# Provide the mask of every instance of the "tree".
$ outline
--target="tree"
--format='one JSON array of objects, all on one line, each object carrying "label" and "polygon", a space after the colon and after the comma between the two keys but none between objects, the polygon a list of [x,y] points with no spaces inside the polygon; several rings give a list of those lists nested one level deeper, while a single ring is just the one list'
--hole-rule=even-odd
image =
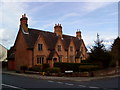
[{"label": "tree", "polygon": [[112,63],[113,65],[114,63],[116,67],[119,66],[120,66],[120,38],[118,36],[118,38],[114,40],[114,42],[112,46],[112,52],[111,50],[112,54],[112,60],[113,58]]},{"label": "tree", "polygon": [[109,51],[106,50],[104,44],[103,45],[103,40],[101,40],[100,41],[99,36],[97,33],[97,41],[96,39],[95,44],[95,45],[91,47],[93,48],[90,48],[91,53],[89,55],[88,61],[92,63],[95,63],[99,65],[100,66],[102,67],[100,68],[107,68],[109,65],[111,60],[111,56]]}]

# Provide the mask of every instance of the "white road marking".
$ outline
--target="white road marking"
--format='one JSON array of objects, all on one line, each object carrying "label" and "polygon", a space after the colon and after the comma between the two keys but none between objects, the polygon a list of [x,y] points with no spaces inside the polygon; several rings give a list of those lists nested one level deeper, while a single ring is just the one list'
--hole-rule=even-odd
[{"label": "white road marking", "polygon": [[64,82],[58,82],[56,83],[62,84]]},{"label": "white road marking", "polygon": [[11,85],[5,84],[1,84],[1,85],[9,87],[18,89],[22,90],[26,90],[25,89],[18,87]]},{"label": "white road marking", "polygon": [[81,85],[77,85],[81,87],[85,87],[87,86]]},{"label": "white road marking", "polygon": [[67,85],[73,85],[75,84],[65,83]]},{"label": "white road marking", "polygon": [[88,88],[100,88],[98,87],[88,86],[90,87]]},{"label": "white road marking", "polygon": [[50,82],[55,82],[53,81],[47,81]]}]

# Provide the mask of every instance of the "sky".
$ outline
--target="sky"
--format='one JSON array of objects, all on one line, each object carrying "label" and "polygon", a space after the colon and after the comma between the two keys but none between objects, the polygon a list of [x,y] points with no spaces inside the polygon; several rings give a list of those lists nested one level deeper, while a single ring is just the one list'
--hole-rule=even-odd
[{"label": "sky", "polygon": [[38,29],[46,31],[54,32],[54,25],[59,23],[62,25],[63,29],[63,34],[72,35],[72,36],[76,36],[76,31],[79,30],[80,30],[82,35],[82,39],[83,39],[87,48],[91,47],[96,39],[97,35],[97,32],[100,36],[100,40],[101,39],[105,42],[103,42],[108,49],[112,44],[114,39],[117,38],[118,34],[118,2],[92,2],[88,0],[90,2],[23,2],[25,1],[17,2],[4,2],[4,1],[0,3],[0,22],[0,44],[4,45],[7,49],[14,45],[15,40],[19,29],[21,15],[22,16],[25,12],[28,18],[28,27],[31,28]]}]

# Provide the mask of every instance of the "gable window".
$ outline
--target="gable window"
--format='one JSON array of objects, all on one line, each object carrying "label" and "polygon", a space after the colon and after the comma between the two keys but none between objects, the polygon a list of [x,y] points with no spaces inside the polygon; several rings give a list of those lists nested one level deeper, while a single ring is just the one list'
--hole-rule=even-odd
[{"label": "gable window", "polygon": [[70,62],[73,63],[74,63],[74,56],[70,56]]},{"label": "gable window", "polygon": [[61,61],[62,63],[62,55],[59,55],[58,59],[60,63]]},{"label": "gable window", "polygon": [[58,45],[58,51],[61,51],[61,45]]},{"label": "gable window", "polygon": [[43,64],[44,62],[44,56],[39,56],[41,57],[37,57],[37,64]]},{"label": "gable window", "polygon": [[38,51],[42,51],[43,49],[43,44],[38,44]]},{"label": "gable window", "polygon": [[73,51],[73,46],[70,46],[70,51]]}]

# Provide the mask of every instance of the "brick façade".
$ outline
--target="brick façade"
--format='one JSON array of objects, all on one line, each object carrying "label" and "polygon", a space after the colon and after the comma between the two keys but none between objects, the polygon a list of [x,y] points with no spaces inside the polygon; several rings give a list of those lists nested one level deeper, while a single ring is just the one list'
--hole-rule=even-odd
[{"label": "brick fa\u00e7ade", "polygon": [[[85,60],[87,57],[87,50],[83,40],[81,37],[81,32],[79,31],[76,32],[76,37],[67,35],[64,35],[62,32],[62,28],[61,24],[55,24],[54,28],[54,32],[48,32],[46,31],[29,28],[28,27],[27,20],[29,19],[25,16],[27,15],[22,15],[22,17],[20,20],[20,28],[18,33],[17,36],[16,40],[14,44],[14,52],[15,56],[14,58],[15,66],[15,70],[20,70],[20,67],[24,65],[31,67],[35,65],[39,64],[41,63],[37,63],[38,56],[39,57],[44,57],[43,63],[49,63],[49,64],[51,68],[54,67],[54,62],[58,62],[75,63],[81,63],[81,60]],[[39,51],[38,48],[38,44],[42,44],[42,50]],[[58,46],[61,46],[60,51],[58,50]],[[61,60],[60,58],[61,56]]]}]

